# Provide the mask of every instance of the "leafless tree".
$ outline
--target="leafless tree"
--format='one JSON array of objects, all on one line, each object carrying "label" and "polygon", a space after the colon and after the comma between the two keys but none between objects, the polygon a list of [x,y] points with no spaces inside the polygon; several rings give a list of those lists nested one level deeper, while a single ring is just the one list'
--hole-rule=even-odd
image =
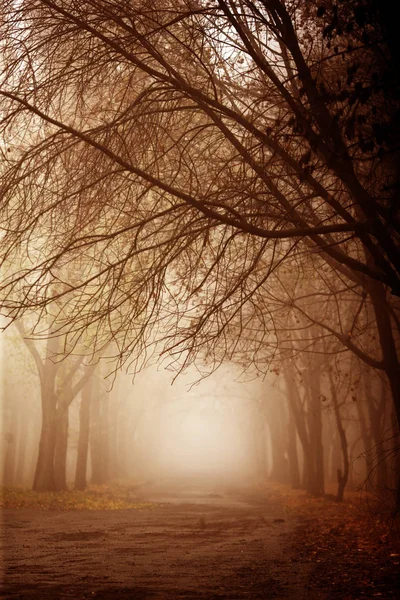
[{"label": "leafless tree", "polygon": [[[386,97],[378,75],[388,71],[391,48],[382,37],[383,26],[360,20],[352,4],[338,12],[334,4],[294,3],[288,0],[191,1],[144,3],[91,0],[82,4],[67,0],[28,0],[3,2],[1,93],[2,99],[2,259],[5,278],[1,287],[3,311],[13,320],[28,310],[40,311],[56,300],[61,307],[58,324],[73,346],[89,327],[100,348],[113,339],[121,361],[142,353],[150,341],[164,340],[164,349],[187,363],[203,349],[212,358],[241,349],[242,338],[255,330],[254,341],[271,359],[277,343],[273,313],[261,311],[259,297],[272,295],[281,268],[304,268],[304,260],[322,264],[353,292],[360,303],[367,294],[373,307],[380,344],[376,361],[387,373],[400,422],[400,372],[394,323],[399,283],[399,223],[391,189],[393,161],[386,149],[392,143],[385,133],[393,122],[394,100]],[[347,333],[339,333],[342,343],[353,344]]]}]

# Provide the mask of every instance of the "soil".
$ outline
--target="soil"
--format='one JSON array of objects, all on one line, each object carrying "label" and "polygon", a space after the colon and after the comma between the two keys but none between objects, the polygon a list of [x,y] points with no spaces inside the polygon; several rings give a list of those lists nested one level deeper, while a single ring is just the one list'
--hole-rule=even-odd
[{"label": "soil", "polygon": [[[193,488],[171,491],[159,489],[141,497],[150,503],[139,509],[110,510],[50,511],[5,508],[2,513],[3,583],[0,598],[19,599],[84,599],[93,598],[109,600],[200,599],[206,600],[221,599],[354,600],[372,598],[399,598],[396,585],[398,554],[391,554],[389,570],[384,571],[381,557],[368,550],[362,555],[352,548],[353,535],[348,539],[332,528],[332,516],[336,514],[321,506],[324,517],[311,519],[316,507],[307,508],[307,515],[289,509],[278,499],[280,494],[239,490],[203,490]],[[386,579],[378,582],[379,573],[384,574]],[[390,551],[384,547],[385,556]]]},{"label": "soil", "polygon": [[278,505],[272,505],[260,495],[244,495],[182,490],[174,495],[147,498],[156,502],[140,510],[88,511],[70,512],[3,509],[3,588],[0,594],[1,598],[22,599],[90,598],[150,600],[157,599],[202,599],[287,598],[299,600],[312,598],[307,587],[308,566],[294,569],[292,537],[298,524],[296,518],[284,515]]}]

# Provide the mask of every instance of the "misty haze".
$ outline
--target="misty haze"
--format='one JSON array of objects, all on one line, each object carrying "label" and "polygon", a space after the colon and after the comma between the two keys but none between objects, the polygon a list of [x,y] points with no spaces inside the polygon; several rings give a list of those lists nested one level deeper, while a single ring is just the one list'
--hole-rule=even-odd
[{"label": "misty haze", "polygon": [[400,529],[400,59],[396,21],[389,0],[177,0],[3,0],[0,15],[0,461],[1,508],[0,597],[9,599],[202,600],[351,600],[399,598]]}]

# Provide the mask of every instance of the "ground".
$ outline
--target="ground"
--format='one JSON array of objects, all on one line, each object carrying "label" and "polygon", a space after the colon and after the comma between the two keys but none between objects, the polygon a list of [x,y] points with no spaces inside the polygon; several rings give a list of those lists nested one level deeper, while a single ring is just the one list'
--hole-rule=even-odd
[{"label": "ground", "polygon": [[227,599],[353,600],[379,597],[385,599],[400,598],[399,555],[390,529],[368,510],[349,502],[341,505],[326,499],[314,499],[280,486],[240,489],[203,489],[193,486],[171,490],[144,486],[143,490],[126,491],[126,509],[120,498],[110,510],[99,508],[100,491],[85,496],[97,509],[73,510],[72,505],[49,507],[48,499],[34,508],[10,508],[16,497],[3,501],[3,585],[0,598],[15,599],[102,598],[106,600],[205,599]]}]

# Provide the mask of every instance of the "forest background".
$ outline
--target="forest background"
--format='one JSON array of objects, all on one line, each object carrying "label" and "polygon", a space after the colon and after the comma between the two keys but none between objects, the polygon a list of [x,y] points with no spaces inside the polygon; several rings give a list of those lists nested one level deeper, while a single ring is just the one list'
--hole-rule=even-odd
[{"label": "forest background", "polygon": [[[336,481],[340,500],[350,477],[356,485],[367,479],[384,500],[400,506],[399,445],[400,399],[399,330],[399,58],[389,3],[275,0],[144,2],[29,0],[21,2],[5,1],[2,8],[0,93],[1,97],[1,305],[7,337],[3,345],[4,484],[33,482],[34,491],[63,490],[67,485],[67,466],[72,454],[69,415],[80,422],[74,449],[78,464],[73,479],[78,490],[86,486],[89,444],[91,448],[90,478],[96,482],[96,462],[103,478],[130,473],[126,463],[140,434],[132,437],[141,404],[115,376],[114,391],[107,395],[103,377],[125,368],[132,373],[159,359],[177,376],[196,368],[195,381],[227,368],[229,379],[259,378],[246,400],[245,421],[252,424],[252,476],[282,479],[315,495],[324,494],[326,481]],[[154,430],[162,426],[162,410],[153,410]],[[154,401],[165,400],[166,375]],[[26,370],[36,371],[26,391]],[[362,455],[365,465],[354,470],[354,460]],[[35,458],[28,469],[27,455]]]}]

